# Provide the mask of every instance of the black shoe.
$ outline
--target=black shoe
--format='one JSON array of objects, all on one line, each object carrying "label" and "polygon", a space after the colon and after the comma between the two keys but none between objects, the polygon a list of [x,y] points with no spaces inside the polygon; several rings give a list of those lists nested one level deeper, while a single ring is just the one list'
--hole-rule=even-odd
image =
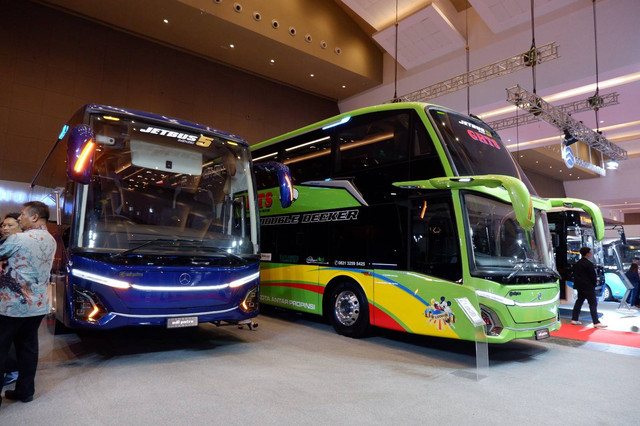
[{"label": "black shoe", "polygon": [[33,400],[33,395],[26,396],[22,396],[16,393],[15,390],[7,390],[5,393],[5,398],[12,400],[19,400],[25,403],[29,402]]}]

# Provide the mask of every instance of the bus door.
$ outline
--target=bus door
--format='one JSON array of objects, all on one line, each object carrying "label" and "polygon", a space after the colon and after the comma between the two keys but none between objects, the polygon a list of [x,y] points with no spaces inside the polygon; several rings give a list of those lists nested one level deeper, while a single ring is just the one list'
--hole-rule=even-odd
[{"label": "bus door", "polygon": [[460,284],[462,273],[459,240],[456,229],[455,215],[450,196],[439,194],[428,194],[409,199],[404,210],[406,220],[399,222],[404,230],[397,235],[405,235],[404,241],[405,247],[401,252],[406,264],[396,268],[407,272],[376,270],[375,291],[377,305],[381,307],[376,322],[380,326],[424,334],[456,338],[460,337],[455,333],[456,309],[454,298],[464,295],[464,287]]}]

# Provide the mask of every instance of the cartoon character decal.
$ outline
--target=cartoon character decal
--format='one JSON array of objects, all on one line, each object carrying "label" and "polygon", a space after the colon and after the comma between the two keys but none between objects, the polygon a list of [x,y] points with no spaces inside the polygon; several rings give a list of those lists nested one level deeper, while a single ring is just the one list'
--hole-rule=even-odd
[{"label": "cartoon character decal", "polygon": [[441,331],[444,327],[451,329],[455,328],[454,324],[456,321],[454,312],[451,309],[451,301],[446,301],[445,296],[441,297],[439,302],[432,298],[423,315],[427,318],[427,321],[436,327]]}]

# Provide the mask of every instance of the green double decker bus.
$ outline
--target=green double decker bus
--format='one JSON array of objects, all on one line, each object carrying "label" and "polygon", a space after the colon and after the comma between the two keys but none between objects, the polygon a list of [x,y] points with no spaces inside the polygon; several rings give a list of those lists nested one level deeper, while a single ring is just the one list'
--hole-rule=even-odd
[{"label": "green double decker bus", "polygon": [[591,213],[598,233],[604,233],[601,211],[589,201],[540,198],[495,131],[479,119],[433,105],[418,103],[392,103],[348,112],[252,146],[254,163],[277,161],[290,167],[296,201],[286,211],[271,201],[279,197],[278,183],[273,178],[257,176],[261,221],[261,303],[327,316],[339,334],[357,338],[373,326],[426,335],[474,341],[476,328],[483,326],[489,342],[500,343],[520,338],[543,338],[560,327],[558,312],[559,289],[546,210],[574,202]]}]

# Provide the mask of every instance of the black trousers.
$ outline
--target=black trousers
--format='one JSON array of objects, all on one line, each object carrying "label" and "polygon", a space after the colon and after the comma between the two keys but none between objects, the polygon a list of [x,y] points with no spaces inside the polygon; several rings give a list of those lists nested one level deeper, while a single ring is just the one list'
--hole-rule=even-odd
[{"label": "black trousers", "polygon": [[585,300],[588,302],[593,324],[599,323],[597,311],[597,298],[595,294],[595,289],[591,289],[585,290],[577,289],[577,298],[572,311],[572,320],[578,321],[580,313],[580,311]]},{"label": "black trousers", "polygon": [[[0,315],[0,371],[4,371],[5,367],[5,363],[11,344],[15,344],[16,355],[19,374],[15,389],[16,393],[22,397],[32,396],[35,391],[35,377],[37,368],[39,348],[38,337],[38,330],[44,315],[28,317],[11,317]],[[0,392],[2,388],[2,383],[0,380]]]}]

